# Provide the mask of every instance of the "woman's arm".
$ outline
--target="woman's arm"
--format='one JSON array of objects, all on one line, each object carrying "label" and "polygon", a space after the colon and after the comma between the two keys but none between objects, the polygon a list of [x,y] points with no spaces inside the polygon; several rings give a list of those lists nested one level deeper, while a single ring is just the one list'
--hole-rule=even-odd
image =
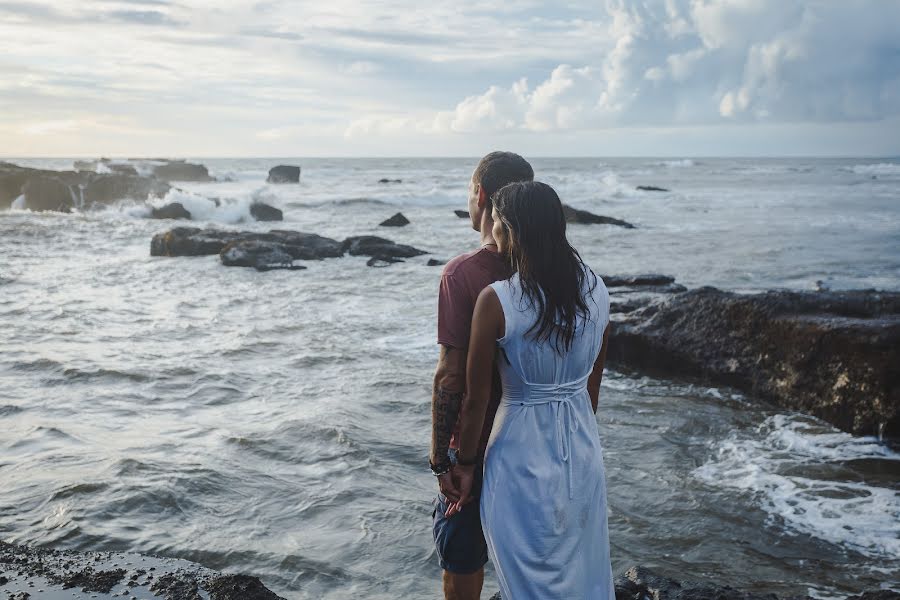
[{"label": "woman's arm", "polygon": [[493,288],[487,287],[479,295],[474,308],[466,368],[466,388],[467,394],[462,407],[460,420],[460,447],[458,455],[462,463],[476,459],[487,406],[491,390],[494,358],[496,353],[496,340],[502,336],[504,322],[501,304]]},{"label": "woman's arm", "polygon": [[607,351],[610,325],[608,324],[604,332],[601,347],[588,380],[587,386],[592,406],[593,412],[597,412],[599,400],[599,393]]},{"label": "woman's arm", "polygon": [[[487,287],[479,295],[474,309],[466,369],[467,391],[460,414],[460,445],[458,457],[460,463],[473,463],[476,459],[492,384],[493,364],[496,352],[496,340],[503,337],[505,323],[501,304],[495,292],[491,287]],[[457,477],[460,500],[452,509],[453,514],[469,501],[474,478],[474,471],[477,465],[458,464],[453,471]]]}]

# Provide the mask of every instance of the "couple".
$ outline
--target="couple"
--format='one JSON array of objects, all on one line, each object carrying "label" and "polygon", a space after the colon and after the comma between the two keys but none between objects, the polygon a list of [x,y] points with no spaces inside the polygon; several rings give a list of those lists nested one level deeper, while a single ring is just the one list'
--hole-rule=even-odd
[{"label": "couple", "polygon": [[442,569],[444,594],[448,600],[479,599],[485,568],[490,553],[504,600],[614,600],[608,541],[605,474],[595,414],[607,345],[609,297],[604,283],[585,265],[566,239],[566,226],[560,199],[550,186],[534,181],[533,167],[519,155],[496,151],[481,159],[470,181],[468,205],[473,227],[481,233],[481,248],[451,260],[444,269],[439,290],[438,341],[442,347],[433,386],[431,468],[440,488],[433,515],[433,531]]}]

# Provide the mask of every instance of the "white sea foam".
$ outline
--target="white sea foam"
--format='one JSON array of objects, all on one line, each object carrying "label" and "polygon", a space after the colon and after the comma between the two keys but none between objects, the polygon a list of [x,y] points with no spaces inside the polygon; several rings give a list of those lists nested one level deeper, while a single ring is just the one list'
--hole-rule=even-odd
[{"label": "white sea foam", "polygon": [[12,209],[23,210],[26,208],[26,203],[24,194],[19,196],[12,202],[11,207]]},{"label": "white sea foam", "polygon": [[113,172],[109,166],[103,162],[97,161],[95,165],[95,172],[99,174],[109,174]]},{"label": "white sea foam", "polygon": [[671,168],[675,168],[692,167],[696,165],[695,161],[688,159],[682,159],[678,160],[670,160],[660,161],[653,164],[656,166],[661,166]]},{"label": "white sea foam", "polygon": [[879,163],[877,164],[864,164],[851,166],[849,170],[857,174],[864,175],[900,175],[900,164],[896,163]]},{"label": "white sea foam", "polygon": [[216,201],[196,193],[177,189],[172,189],[162,198],[150,201],[150,206],[158,208],[174,202],[182,204],[186,210],[190,212],[193,221],[208,221],[232,224],[254,221],[250,213],[250,206],[257,200],[255,196],[240,198],[223,198],[218,200],[218,206]]},{"label": "white sea foam", "polygon": [[852,549],[869,557],[900,557],[900,491],[857,481],[817,479],[811,467],[834,465],[857,459],[900,460],[900,455],[879,444],[875,438],[851,436],[800,416],[776,415],[769,418],[750,436],[736,434],[716,444],[713,458],[693,472],[694,476],[708,484],[749,492],[760,507],[768,513],[771,524],[785,526],[789,534],[803,534]]}]

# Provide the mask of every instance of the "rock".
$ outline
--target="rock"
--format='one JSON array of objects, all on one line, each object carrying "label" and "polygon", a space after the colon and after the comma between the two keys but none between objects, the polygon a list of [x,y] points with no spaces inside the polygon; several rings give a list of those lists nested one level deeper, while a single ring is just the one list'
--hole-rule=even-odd
[{"label": "rock", "polygon": [[[624,575],[615,580],[615,600],[779,600],[774,594],[759,594],[740,591],[729,586],[712,583],[696,583],[685,581],[677,581],[657,574],[643,567],[637,566],[629,568]],[[793,596],[790,600],[813,600],[805,596],[801,597]]]},{"label": "rock", "polygon": [[642,191],[668,192],[671,190],[665,188],[654,186],[648,186],[640,185],[636,187],[636,189]]},{"label": "rock", "polygon": [[151,214],[151,218],[158,219],[191,219],[192,217],[191,213],[180,203],[175,202],[166,205],[160,208],[153,208]]},{"label": "rock", "polygon": [[95,173],[91,171],[54,171],[22,167],[8,163],[0,163],[0,207],[8,207],[21,194],[24,199],[24,208],[39,211],[49,210],[53,211],[70,212],[73,208],[86,209],[98,204],[102,205],[128,198],[144,201],[150,196],[162,197],[171,189],[169,185],[153,177],[115,173]]},{"label": "rock", "polygon": [[440,260],[432,258],[431,258],[427,261],[426,266],[440,266],[446,264],[445,261]]},{"label": "rock", "polygon": [[279,165],[270,169],[268,174],[267,181],[269,183],[299,183],[301,169],[299,166]]},{"label": "rock", "polygon": [[158,178],[165,181],[178,181],[207,182],[215,180],[209,174],[208,170],[204,165],[191,163],[181,160],[167,161],[163,164],[154,166],[153,171],[154,175]]},{"label": "rock", "polygon": [[379,226],[392,227],[401,227],[406,225],[411,222],[401,213],[399,212],[394,215],[386,220],[380,223]]},{"label": "rock", "polygon": [[34,211],[44,211],[69,212],[81,202],[79,187],[77,197],[72,186],[65,183],[58,177],[38,175],[28,179],[22,188],[25,199],[25,204],[28,209]]},{"label": "rock", "polygon": [[635,226],[625,221],[609,217],[594,214],[584,210],[576,209],[567,205],[563,205],[563,209],[566,221],[570,223],[591,224],[607,224],[619,226],[630,229],[636,228]]},{"label": "rock", "polygon": [[220,260],[224,266],[252,267],[262,271],[276,269],[300,270],[307,267],[293,265],[294,259],[288,246],[282,243],[254,240],[241,240],[228,243],[220,253]]},{"label": "rock", "polygon": [[383,179],[379,179],[378,183],[384,184],[393,183],[402,183],[402,179],[395,179],[381,178]]},{"label": "rock", "polygon": [[386,256],[372,256],[366,263],[367,266],[372,267],[385,267],[391,264],[405,262],[404,260],[397,258]]},{"label": "rock", "polygon": [[[265,587],[256,577],[237,574],[224,574],[188,561],[114,552],[91,552],[63,551],[44,548],[32,548],[0,542],[0,571],[9,577],[0,578],[0,586],[7,586],[5,590],[18,589],[29,586],[35,577],[44,578],[38,596],[52,598],[90,598],[98,594],[145,598],[158,597],[168,600],[199,600],[204,597],[214,600],[284,600]],[[25,600],[30,596],[25,592],[19,592],[14,596],[10,590],[8,599]],[[82,592],[63,591],[81,587]],[[207,593],[201,596],[201,590]]]},{"label": "rock", "polygon": [[622,321],[613,321],[609,350],[609,361],[661,376],[698,377],[734,387],[787,408],[814,415],[854,435],[881,435],[892,438],[900,437],[900,303],[900,293],[866,290],[842,292],[800,292],[776,291],[746,296],[710,288],[700,288],[649,304],[628,314]]},{"label": "rock", "polygon": [[122,163],[115,163],[107,158],[102,158],[98,161],[93,161],[75,160],[72,167],[77,171],[86,171],[102,173],[106,173],[110,172],[120,174],[138,176],[138,171],[133,165]]},{"label": "rock", "polygon": [[643,274],[632,276],[609,276],[611,275],[601,276],[607,288],[616,287],[625,287],[644,286],[648,285],[655,286],[659,286],[674,283],[675,277],[657,274]]},{"label": "rock", "polygon": [[199,256],[220,254],[230,242],[265,242],[273,244],[279,244],[281,249],[294,260],[312,260],[341,257],[344,253],[342,242],[314,234],[291,231],[275,230],[263,233],[259,232],[234,231],[214,229],[203,229],[188,227],[178,227],[154,236],[151,242],[151,256]]},{"label": "rock", "polygon": [[468,211],[462,210],[454,210],[454,212],[458,218],[470,218],[470,214]]},{"label": "rock", "polygon": [[250,207],[250,214],[258,221],[283,221],[283,213],[281,210],[261,202],[253,202]]},{"label": "rock", "polygon": [[366,256],[375,257],[383,259],[400,258],[410,258],[416,256],[427,254],[427,252],[417,249],[411,246],[399,244],[387,239],[375,236],[355,236],[346,239],[342,244],[343,250],[353,256]]}]

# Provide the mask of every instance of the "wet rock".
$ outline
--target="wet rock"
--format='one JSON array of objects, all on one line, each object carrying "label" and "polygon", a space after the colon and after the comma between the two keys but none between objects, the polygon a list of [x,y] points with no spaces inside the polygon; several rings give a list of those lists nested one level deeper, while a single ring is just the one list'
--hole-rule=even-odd
[{"label": "wet rock", "polygon": [[126,163],[116,163],[107,158],[102,158],[96,161],[75,160],[72,167],[77,171],[106,172],[110,172],[120,174],[138,176],[138,171],[134,166]]},{"label": "wet rock", "polygon": [[251,267],[261,271],[277,269],[299,270],[307,268],[305,266],[293,265],[293,257],[289,246],[275,242],[251,240],[231,242],[224,247],[220,254],[220,260],[224,266]]},{"label": "wet rock", "polygon": [[94,592],[109,593],[116,584],[123,579],[126,573],[126,569],[117,569],[105,571],[101,570],[95,571],[92,567],[88,566],[76,572],[68,574],[57,582],[62,584],[63,589],[69,589],[75,587],[81,588],[82,592]]},{"label": "wet rock", "polygon": [[372,267],[377,267],[379,268],[389,266],[390,264],[406,262],[402,259],[388,256],[372,256],[366,263],[367,266]]},{"label": "wet rock", "polygon": [[263,233],[259,232],[234,231],[214,229],[203,229],[188,227],[178,227],[154,236],[151,242],[151,256],[199,256],[220,254],[227,245],[233,242],[264,242],[277,245],[294,260],[314,260],[341,257],[344,253],[342,242],[314,234],[293,231],[275,230]]},{"label": "wet rock", "polygon": [[[657,574],[643,567],[638,566],[629,568],[624,575],[615,580],[615,600],[779,600],[774,594],[758,594],[739,591],[729,586],[712,583],[696,583],[671,579]],[[804,596],[793,596],[789,600],[812,600]]]},{"label": "wet rock", "polygon": [[613,287],[625,287],[644,286],[648,285],[653,286],[659,286],[674,283],[675,277],[657,274],[642,274],[631,276],[612,276],[608,275],[601,277],[608,288]]},{"label": "wet rock", "polygon": [[384,184],[393,183],[402,183],[402,179],[394,179],[383,178],[379,179],[378,183]]},{"label": "wet rock", "polygon": [[625,221],[609,217],[594,214],[584,210],[576,209],[567,205],[563,205],[563,209],[566,221],[570,223],[589,224],[607,224],[619,226],[629,229],[635,228],[635,226]]},{"label": "wet rock", "polygon": [[165,573],[156,579],[149,588],[154,592],[156,596],[160,596],[167,600],[201,600],[198,582],[194,578],[178,573]]},{"label": "wet rock", "polygon": [[392,227],[401,227],[406,225],[411,222],[401,213],[399,212],[379,224],[379,226]]},{"label": "wet rock", "polygon": [[775,291],[752,295],[743,295],[702,287],[638,309],[612,324],[609,352],[609,361],[661,376],[700,377],[719,384],[729,385],[787,408],[814,415],[849,433],[900,438],[900,313],[900,293],[867,290],[842,292],[799,292]]},{"label": "wet rock", "polygon": [[343,250],[353,256],[366,256],[375,257],[383,259],[400,258],[410,258],[416,256],[427,254],[427,252],[418,249],[411,246],[399,244],[387,239],[375,236],[355,236],[346,239],[343,243]]},{"label": "wet rock", "polygon": [[458,218],[470,218],[470,214],[468,211],[462,210],[454,210],[454,212]]},{"label": "wet rock", "polygon": [[250,207],[251,216],[258,221],[283,221],[283,213],[281,210],[261,202],[254,202]]},{"label": "wet rock", "polygon": [[301,169],[299,166],[283,165],[279,165],[270,169],[268,174],[267,181],[269,183],[274,183],[278,184],[283,183],[299,183]]},{"label": "wet rock", "polygon": [[446,264],[446,262],[445,261],[432,258],[431,258],[427,260],[426,266],[440,266]]},{"label": "wet rock", "polygon": [[171,189],[169,185],[153,177],[116,173],[95,173],[91,171],[54,171],[22,167],[9,163],[0,163],[0,207],[7,208],[20,195],[24,196],[24,208],[37,211],[51,211],[70,212],[73,208],[86,209],[98,204],[102,205],[128,198],[142,201],[151,196],[162,197]]},{"label": "wet rock", "polygon": [[151,218],[158,219],[191,219],[192,217],[191,213],[180,203],[175,202],[166,205],[160,208],[153,208],[151,214]]},{"label": "wet rock", "polygon": [[283,600],[264,586],[258,578],[245,575],[223,575],[210,580],[203,588],[210,593],[210,600]]},{"label": "wet rock", "polygon": [[654,186],[650,186],[640,185],[635,188],[640,191],[668,192],[671,190],[665,188]]},{"label": "wet rock", "polygon": [[207,182],[215,180],[209,174],[207,167],[201,164],[189,163],[182,160],[168,160],[164,164],[153,166],[153,174],[158,178],[165,181],[176,181]]},{"label": "wet rock", "polygon": [[65,183],[58,177],[38,175],[27,180],[22,188],[25,199],[25,204],[28,209],[34,211],[42,211],[69,212],[76,207],[76,198],[80,201],[80,195],[76,197],[73,187]]}]

